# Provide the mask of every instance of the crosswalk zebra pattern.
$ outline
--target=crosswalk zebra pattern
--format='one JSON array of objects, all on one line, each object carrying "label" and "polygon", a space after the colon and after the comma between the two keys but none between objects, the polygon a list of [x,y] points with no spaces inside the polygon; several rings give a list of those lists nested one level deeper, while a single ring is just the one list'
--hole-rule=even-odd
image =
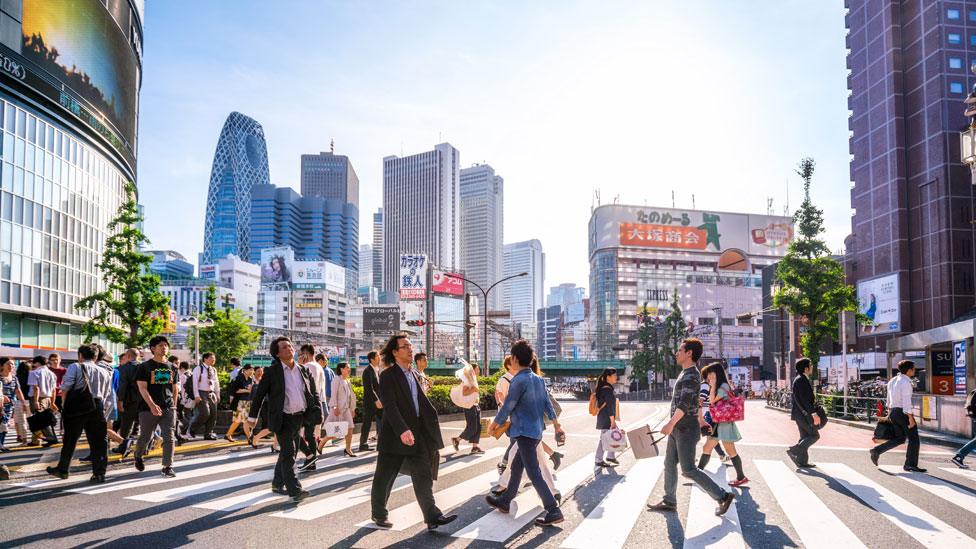
[{"label": "crosswalk zebra pattern", "polygon": [[[867,475],[844,463],[820,462],[817,476],[798,471],[783,459],[753,459],[751,464],[759,473],[752,480],[753,493],[769,493],[773,497],[751,503],[767,509],[776,506],[787,519],[781,526],[795,534],[793,542],[807,548],[856,548],[869,546],[862,539],[864,523],[852,523],[850,515],[835,511],[836,498],[854,498],[866,511],[925,547],[974,547],[976,539],[926,510],[930,500],[947,502],[970,517],[976,512],[976,473],[949,468],[937,469],[943,477],[902,471],[900,467],[883,466]],[[363,506],[358,517],[367,518],[375,452],[348,459],[336,450],[320,458],[317,471],[301,475],[304,488],[313,496],[299,505],[281,507],[288,498],[269,490],[276,455],[251,450],[179,461],[177,478],[158,477],[158,464],[147,464],[147,472],[111,471],[107,485],[89,485],[81,475],[68,480],[37,480],[13,484],[24,489],[63,491],[82,498],[113,494],[137,504],[158,505],[184,500],[193,508],[219,513],[258,512],[267,507],[266,517],[284,521],[330,521],[330,516]],[[554,543],[563,548],[617,548],[641,545],[631,534],[636,525],[654,515],[644,507],[663,480],[663,457],[624,461],[619,475],[595,478],[592,452],[565,464],[556,474],[556,484],[565,504],[589,486],[602,482],[597,499],[582,512],[560,525],[563,532]],[[543,512],[539,498],[530,486],[522,489],[507,515],[484,506],[483,496],[498,476],[495,465],[505,448],[493,446],[482,455],[451,455],[441,464],[434,498],[444,512],[478,509],[443,530],[443,535],[462,540],[505,543],[533,528],[531,521]],[[743,532],[738,499],[723,518],[714,516],[716,502],[694,484],[678,506],[684,525],[684,548],[744,547],[756,544]],[[389,517],[396,532],[416,531],[424,525],[418,504],[411,499],[405,504],[391,507]],[[731,470],[714,460],[706,470],[719,485],[726,486]],[[393,494],[411,490],[410,478],[401,474],[393,488]],[[347,522],[350,532],[374,526],[369,520]],[[832,488],[822,489],[829,479]]]}]

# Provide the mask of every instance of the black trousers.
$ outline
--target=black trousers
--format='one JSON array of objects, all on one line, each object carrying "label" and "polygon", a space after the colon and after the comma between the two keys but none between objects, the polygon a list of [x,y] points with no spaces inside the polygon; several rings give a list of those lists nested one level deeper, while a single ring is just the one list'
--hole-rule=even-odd
[{"label": "black trousers", "polygon": [[904,464],[906,466],[910,466],[917,467],[919,458],[920,442],[917,426],[914,428],[909,428],[908,417],[902,408],[892,408],[889,415],[892,422],[900,431],[900,435],[875,447],[873,451],[879,455],[908,441],[908,447]]},{"label": "black trousers", "polygon": [[[324,417],[320,417],[318,422],[306,420],[303,426],[302,433],[299,442],[300,451],[307,457],[311,457],[317,454],[317,442],[315,437],[317,433],[321,432]],[[325,410],[325,404],[321,403],[323,407],[320,409]]]},{"label": "black trousers", "polygon": [[465,430],[457,437],[476,445],[480,442],[481,424],[480,422],[481,416],[480,406],[476,405],[464,410],[465,424]]},{"label": "black trousers", "polygon": [[809,462],[808,449],[819,440],[820,436],[816,426],[805,420],[794,420],[799,430],[800,440],[792,448],[797,457],[799,462],[804,464]]},{"label": "black trousers", "polygon": [[425,522],[429,523],[443,514],[436,506],[433,494],[433,481],[432,460],[436,451],[432,440],[423,432],[414,434],[417,453],[413,455],[402,455],[382,452],[378,454],[371,492],[371,510],[373,519],[388,519],[387,504],[394,482],[402,467],[411,475],[416,500],[421,509]]},{"label": "black trousers", "polygon": [[204,435],[208,435],[214,431],[217,417],[217,404],[211,391],[198,391],[202,400],[195,405],[193,417],[190,427],[190,432],[195,434],[199,432]]},{"label": "black trousers", "polygon": [[67,473],[80,435],[84,432],[89,443],[92,468],[94,474],[104,475],[107,467],[107,423],[102,412],[97,410],[81,416],[63,418],[64,429],[63,444],[57,467],[59,471]]},{"label": "black trousers", "polygon": [[119,426],[117,433],[124,438],[128,438],[131,436],[135,436],[135,431],[138,427],[138,418],[139,416],[138,403],[136,402],[125,404],[124,411],[119,414]]},{"label": "black trousers", "polygon": [[274,472],[272,487],[284,487],[291,496],[300,492],[302,488],[295,474],[294,469],[299,434],[304,424],[304,414],[300,412],[296,414],[283,414],[281,430],[276,433],[280,450]]},{"label": "black trousers", "polygon": [[364,447],[368,445],[369,434],[374,418],[375,418],[377,425],[377,434],[382,417],[382,409],[379,409],[368,403],[364,403],[363,410],[363,421],[361,426],[360,443],[360,447]]}]

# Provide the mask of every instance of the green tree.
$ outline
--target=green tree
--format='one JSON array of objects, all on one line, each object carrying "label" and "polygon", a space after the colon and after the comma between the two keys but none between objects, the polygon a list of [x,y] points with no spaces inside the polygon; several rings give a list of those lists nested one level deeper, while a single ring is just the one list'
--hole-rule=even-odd
[{"label": "green tree", "polygon": [[[261,336],[260,332],[251,328],[249,324],[249,318],[243,311],[232,309],[226,314],[213,315],[213,325],[199,329],[200,345],[201,352],[213,352],[216,356],[216,365],[218,369],[223,369],[229,365],[231,357],[242,358],[256,349]],[[191,334],[188,340],[188,346],[195,347],[195,335]]]},{"label": "green tree", "polygon": [[201,316],[205,319],[215,319],[216,315],[216,300],[217,294],[215,286],[212,285],[207,288],[204,300],[203,315]]},{"label": "green tree", "polygon": [[636,336],[640,349],[633,354],[631,361],[631,370],[629,376],[640,384],[646,383],[648,374],[654,372],[665,372],[666,361],[663,347],[664,337],[664,325],[659,318],[654,318],[646,313],[648,306],[645,301],[643,312],[638,315],[639,326]]},{"label": "green tree", "polygon": [[[807,326],[800,340],[802,353],[816,365],[819,360],[821,344],[837,332],[839,311],[858,311],[855,289],[846,282],[843,266],[830,256],[829,248],[821,236],[823,232],[823,212],[814,206],[810,197],[810,188],[815,166],[813,158],[803,158],[797,171],[804,183],[804,199],[794,216],[796,235],[776,270],[779,287],[773,297],[774,306],[784,308],[797,317]],[[858,318],[863,320],[863,314],[858,313]]]},{"label": "green tree", "polygon": [[681,343],[688,335],[688,328],[681,309],[678,298],[678,290],[674,289],[670,306],[671,310],[665,320],[666,336],[666,366],[665,379],[669,379],[677,376],[679,368],[676,361],[676,352]]},{"label": "green tree", "polygon": [[165,326],[165,311],[169,301],[160,291],[160,279],[149,271],[152,258],[140,250],[149,242],[146,236],[137,226],[143,220],[138,210],[135,186],[130,181],[125,186],[126,197],[115,217],[108,225],[109,236],[98,269],[105,282],[105,288],[78,301],[75,306],[79,311],[91,311],[91,318],[82,328],[87,342],[100,335],[113,342],[136,347],[145,345],[150,338],[158,334]]}]

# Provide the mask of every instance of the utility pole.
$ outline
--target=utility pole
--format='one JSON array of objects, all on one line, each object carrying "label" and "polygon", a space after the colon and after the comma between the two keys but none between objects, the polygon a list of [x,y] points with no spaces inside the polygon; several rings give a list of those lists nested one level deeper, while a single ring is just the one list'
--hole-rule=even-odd
[{"label": "utility pole", "polygon": [[725,365],[724,348],[723,334],[722,315],[722,307],[716,307],[712,309],[716,314],[716,318],[718,326],[719,357],[721,362]]}]

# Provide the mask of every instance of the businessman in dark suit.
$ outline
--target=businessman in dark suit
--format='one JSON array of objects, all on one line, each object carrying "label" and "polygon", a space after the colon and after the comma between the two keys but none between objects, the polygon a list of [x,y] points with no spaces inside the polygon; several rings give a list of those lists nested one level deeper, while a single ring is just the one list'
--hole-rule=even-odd
[{"label": "businessman in dark suit", "polygon": [[384,411],[378,431],[377,460],[371,491],[372,518],[378,528],[389,528],[393,526],[388,520],[387,503],[393,484],[402,467],[410,472],[415,495],[429,531],[456,520],[456,515],[445,516],[437,507],[433,495],[433,476],[439,449],[444,448],[436,410],[423,392],[420,379],[412,364],[413,352],[412,344],[406,335],[399,334],[391,337],[380,354],[388,366],[381,374],[379,382],[379,397]]},{"label": "businessman in dark suit", "polygon": [[796,422],[801,437],[797,444],[787,449],[787,454],[797,467],[809,468],[816,467],[809,462],[808,450],[820,437],[818,431],[820,419],[815,410],[815,401],[813,389],[808,377],[813,366],[809,358],[801,358],[794,364],[798,374],[792,383],[792,400],[791,419]]},{"label": "businessman in dark suit", "polygon": [[360,437],[359,451],[370,451],[368,444],[369,433],[375,417],[377,424],[377,434],[378,434],[383,412],[382,404],[379,399],[378,390],[378,380],[380,361],[379,353],[375,350],[369,352],[367,356],[369,364],[364,370],[362,376],[363,398],[363,418]]},{"label": "businessman in dark suit", "polygon": [[269,429],[277,435],[280,451],[276,465],[272,485],[272,492],[290,496],[297,503],[309,496],[309,492],[303,490],[294,472],[296,452],[300,430],[308,422],[321,420],[321,409],[314,381],[304,367],[296,362],[294,344],[286,337],[278,337],[270,343],[270,353],[273,358],[272,364],[266,369],[254,395],[248,421],[253,428],[263,404],[268,407]]},{"label": "businessman in dark suit", "polygon": [[136,381],[139,353],[138,349],[128,348],[120,358],[121,365],[118,367],[119,383],[117,394],[117,407],[119,414],[118,427],[115,431],[123,438],[123,442],[117,447],[113,449],[113,453],[120,453],[126,458],[129,450],[133,448],[133,428],[138,426],[139,404],[141,400]]}]

